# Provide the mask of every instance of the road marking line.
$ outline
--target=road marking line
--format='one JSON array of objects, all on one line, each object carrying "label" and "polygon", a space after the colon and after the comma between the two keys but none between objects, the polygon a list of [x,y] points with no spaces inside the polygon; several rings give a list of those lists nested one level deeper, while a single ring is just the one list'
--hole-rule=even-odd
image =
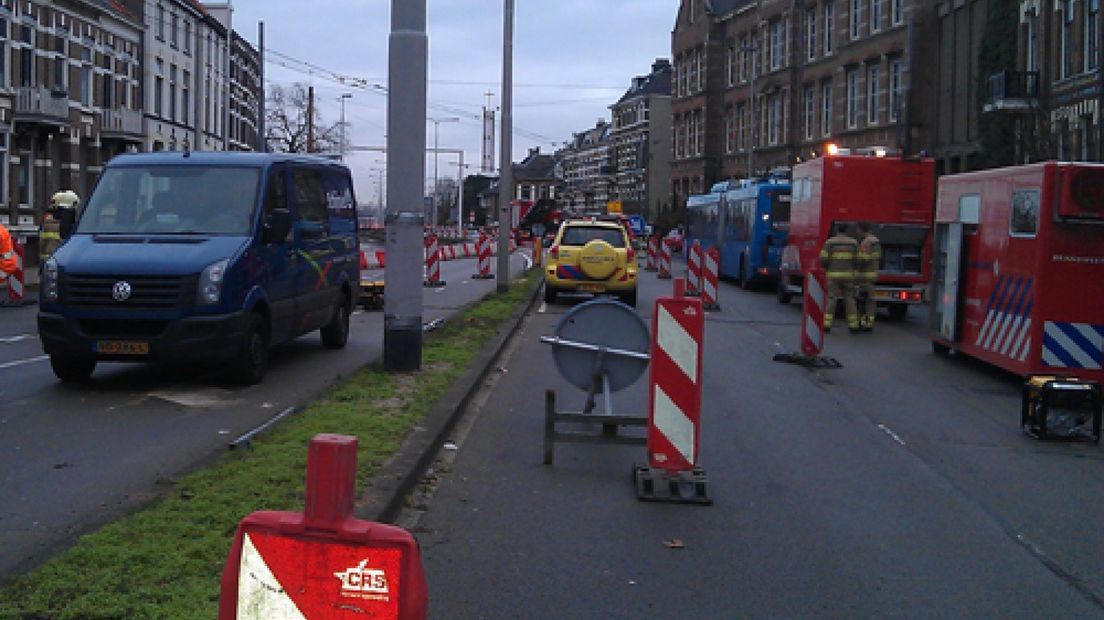
[{"label": "road marking line", "polygon": [[882,424],[878,424],[877,427],[891,437],[895,441],[904,447],[906,445],[904,441],[895,433],[889,428]]},{"label": "road marking line", "polygon": [[14,343],[30,339],[37,339],[37,334],[19,334],[19,335],[8,337],[0,337],[0,343],[8,344],[9,343]]},{"label": "road marking line", "polygon": [[539,306],[537,312],[540,313],[545,313],[547,309],[547,303],[542,301]]},{"label": "road marking line", "polygon": [[0,369],[4,369],[27,364],[43,361],[49,359],[49,355],[43,355],[32,358],[29,358],[21,360],[17,360],[10,362],[0,363]]}]

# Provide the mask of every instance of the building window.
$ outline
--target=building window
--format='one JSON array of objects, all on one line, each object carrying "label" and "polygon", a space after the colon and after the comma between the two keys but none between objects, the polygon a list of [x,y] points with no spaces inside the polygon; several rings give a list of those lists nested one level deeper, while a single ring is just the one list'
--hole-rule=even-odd
[{"label": "building window", "polygon": [[186,70],[182,72],[181,97],[181,119],[183,124],[188,125],[190,122],[190,84],[191,74]]},{"label": "building window", "polygon": [[804,128],[804,135],[806,140],[811,140],[814,134],[815,114],[815,94],[813,86],[808,86],[804,88],[803,124]]},{"label": "building window", "polygon": [[735,130],[734,107],[729,105],[725,110],[724,125],[724,134],[725,138],[724,149],[725,154],[731,154],[735,146]]},{"label": "building window", "polygon": [[860,36],[861,24],[861,11],[864,0],[851,0],[850,21],[850,39],[856,39]]},{"label": "building window", "polygon": [[177,101],[176,97],[177,89],[177,68],[175,64],[170,65],[169,82],[169,120],[173,121],[177,121]]},{"label": "building window", "polygon": [[1074,47],[1073,34],[1074,17],[1073,8],[1073,0],[1063,0],[1063,23],[1061,33],[1061,41],[1060,78],[1064,78],[1068,77],[1072,74],[1073,66],[1073,51]]},{"label": "building window", "polygon": [[807,60],[814,60],[816,56],[816,13],[815,9],[810,9],[806,15],[806,34],[807,56]]},{"label": "building window", "polygon": [[871,0],[870,27],[870,32],[876,32],[881,29],[881,25],[883,10],[883,0]]},{"label": "building window", "polygon": [[741,57],[740,59],[739,78],[741,83],[744,83],[748,81],[750,74],[751,55],[753,54],[752,49],[749,43],[749,39],[745,35],[740,42],[740,53]]},{"label": "building window", "polygon": [[[68,61],[67,40],[64,34],[60,34],[55,37],[55,46],[54,69],[53,84],[55,91],[64,92],[67,87],[67,82],[66,78]],[[59,34],[66,31],[59,30]]]},{"label": "building window", "polygon": [[726,86],[731,86],[735,84],[736,78],[736,51],[734,41],[730,40],[726,44],[725,61]]},{"label": "building window", "polygon": [[893,25],[898,25],[904,22],[904,0],[891,0],[891,20]]},{"label": "building window", "polygon": [[745,103],[741,103],[737,105],[736,118],[737,123],[736,136],[736,150],[741,151],[746,150],[747,111],[747,107]]},{"label": "building window", "polygon": [[1028,16],[1027,21],[1026,48],[1026,58],[1025,65],[1028,72],[1038,72],[1038,42],[1036,20],[1034,16]]},{"label": "building window", "polygon": [[847,127],[852,129],[858,125],[859,105],[860,105],[861,93],[859,81],[859,74],[857,69],[848,69],[846,76],[846,86],[847,84],[846,99]]},{"label": "building window", "polygon": [[1099,18],[1099,0],[1085,0],[1086,13],[1084,32],[1085,32],[1084,55],[1085,59],[1084,63],[1086,72],[1093,71],[1099,67],[1099,26],[1098,22]]},{"label": "building window", "polygon": [[188,20],[184,20],[183,25],[183,51],[190,54],[191,50],[191,22]]},{"label": "building window", "polygon": [[153,94],[154,100],[153,102],[154,114],[159,117],[162,115],[163,107],[163,102],[164,79],[163,75],[164,69],[163,61],[158,58],[155,62],[155,82]]},{"label": "building window", "polygon": [[164,6],[159,4],[157,8],[156,20],[157,22],[156,26],[157,38],[164,40],[165,36],[165,10]]},{"label": "building window", "polygon": [[88,106],[92,106],[92,85],[93,79],[92,52],[91,48],[86,46],[81,50],[81,57],[82,63],[80,69],[80,100],[83,105]]},{"label": "building window", "polygon": [[782,67],[784,54],[784,40],[783,35],[784,23],[780,20],[775,22],[771,26],[771,66],[772,70],[776,70]]},{"label": "building window", "polygon": [[1096,132],[1093,125],[1092,116],[1083,116],[1080,121],[1081,137],[1081,161],[1097,161],[1095,150],[1095,142],[1094,137]]},{"label": "building window", "polygon": [[879,119],[880,93],[879,86],[880,68],[877,64],[868,66],[867,85],[867,120],[868,124],[873,125],[877,124]]},{"label": "building window", "polygon": [[778,94],[774,94],[769,97],[768,106],[768,136],[769,144],[774,145],[778,144],[780,140],[782,131],[782,97]]},{"label": "building window", "polygon": [[700,156],[702,152],[702,147],[704,136],[704,126],[701,109],[694,110],[694,148],[693,152],[695,156]]},{"label": "building window", "polygon": [[824,4],[824,54],[829,55],[833,53],[834,8],[834,2],[829,1]]},{"label": "building window", "polygon": [[825,82],[821,87],[821,132],[822,136],[827,136],[831,134],[832,102],[832,87],[829,82]]},{"label": "building window", "polygon": [[31,27],[25,25],[21,27],[21,40],[25,45],[20,51],[20,85],[24,87],[29,87],[35,84],[34,68],[35,64],[34,60],[33,31]]},{"label": "building window", "polygon": [[903,80],[903,62],[899,60],[891,61],[890,70],[890,106],[889,113],[891,122],[899,122],[902,104]]},{"label": "building window", "polygon": [[171,14],[170,31],[170,45],[175,49],[178,45],[178,38],[179,16],[175,13]]}]

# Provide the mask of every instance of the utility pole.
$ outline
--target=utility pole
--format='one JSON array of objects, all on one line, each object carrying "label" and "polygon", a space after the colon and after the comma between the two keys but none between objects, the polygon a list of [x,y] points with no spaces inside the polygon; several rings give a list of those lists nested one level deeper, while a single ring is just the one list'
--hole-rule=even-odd
[{"label": "utility pole", "polygon": [[339,158],[343,163],[346,150],[347,140],[346,134],[347,126],[345,113],[346,109],[345,104],[346,100],[352,97],[352,93],[344,93],[340,95],[341,111],[341,117],[340,126],[341,124]]},{"label": "utility pole", "polygon": [[465,228],[465,223],[463,218],[464,194],[464,153],[462,148],[459,153],[458,174],[458,211],[457,222],[462,235]]},{"label": "utility pole", "polygon": [[308,86],[308,97],[306,114],[307,126],[306,151],[309,154],[314,152],[314,86]]},{"label": "utility pole", "polygon": [[[259,101],[257,148],[259,152],[267,152],[266,125],[266,90],[264,66],[265,52],[264,21],[258,21],[258,30],[259,72],[259,91],[258,95]],[[198,103],[199,97],[195,97]],[[200,118],[197,114],[196,118]]]},{"label": "utility pole", "polygon": [[497,247],[496,276],[496,289],[500,294],[509,290],[509,249],[513,191],[512,164],[512,75],[514,0],[504,0],[504,26],[503,49],[502,92],[500,159],[500,175],[498,200],[499,216],[499,235]]},{"label": "utility pole", "polygon": [[426,31],[426,0],[392,0],[389,44],[387,150],[387,205],[385,247],[388,259],[385,269],[387,288],[384,306],[384,332],[383,357],[385,371],[408,372],[420,369],[422,354],[422,285],[426,117],[428,38]]}]

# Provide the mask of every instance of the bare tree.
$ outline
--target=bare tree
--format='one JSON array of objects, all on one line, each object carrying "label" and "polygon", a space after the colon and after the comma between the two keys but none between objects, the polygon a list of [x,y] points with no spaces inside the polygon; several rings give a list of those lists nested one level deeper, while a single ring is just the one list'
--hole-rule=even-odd
[{"label": "bare tree", "polygon": [[[274,151],[297,153],[308,153],[307,139],[308,135],[307,113],[308,107],[308,86],[303,83],[295,83],[289,86],[274,85],[270,87],[266,107],[266,137],[270,149]],[[326,125],[318,108],[317,99],[313,110],[314,140],[309,152],[316,153],[337,153],[341,143],[341,123]]]}]

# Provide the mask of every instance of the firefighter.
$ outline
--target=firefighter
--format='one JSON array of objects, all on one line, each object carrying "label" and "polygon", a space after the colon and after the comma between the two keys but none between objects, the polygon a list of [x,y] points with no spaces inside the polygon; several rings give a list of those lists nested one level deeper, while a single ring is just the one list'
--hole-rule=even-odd
[{"label": "firefighter", "polygon": [[13,242],[10,233],[3,223],[0,223],[0,281],[3,281],[17,270],[17,258],[15,254]]},{"label": "firefighter", "polygon": [[43,263],[57,250],[63,240],[71,234],[76,218],[79,199],[76,193],[70,190],[63,190],[53,194],[50,207],[45,214],[39,237],[40,258]]},{"label": "firefighter", "polygon": [[820,253],[820,261],[826,272],[827,284],[827,304],[825,308],[824,322],[825,332],[830,332],[838,299],[843,298],[848,328],[853,334],[859,331],[859,320],[857,312],[854,293],[855,271],[858,242],[846,232],[847,224],[836,223],[833,236],[827,239]]},{"label": "firefighter", "polygon": [[871,225],[867,222],[859,222],[857,226],[859,241],[856,260],[855,292],[860,313],[859,322],[861,331],[871,332],[874,326],[876,306],[874,299],[874,290],[882,255],[880,241],[871,231]]}]

